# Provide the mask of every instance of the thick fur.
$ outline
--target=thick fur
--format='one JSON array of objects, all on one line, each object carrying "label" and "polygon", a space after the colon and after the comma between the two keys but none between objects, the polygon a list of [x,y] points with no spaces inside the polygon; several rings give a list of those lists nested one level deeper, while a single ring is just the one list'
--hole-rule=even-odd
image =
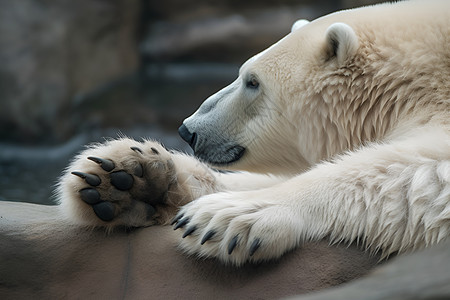
[{"label": "thick fur", "polygon": [[[450,2],[434,0],[387,4],[335,13],[309,23],[302,21],[294,25],[291,33],[273,46],[250,59],[242,66],[237,80],[205,101],[196,113],[184,121],[184,125],[195,137],[191,142],[197,156],[210,165],[227,169],[245,170],[251,173],[218,173],[193,158],[179,154],[171,154],[176,170],[174,178],[186,178],[186,173],[193,174],[193,180],[178,179],[179,188],[187,192],[182,204],[203,196],[181,208],[176,220],[187,236],[181,240],[181,247],[188,253],[206,257],[215,257],[234,264],[276,258],[306,240],[316,240],[328,237],[334,242],[357,241],[373,251],[381,250],[384,255],[421,248],[448,239],[450,232],[450,86]],[[62,203],[70,203],[69,215],[76,215],[94,225],[108,225],[96,218],[89,207],[78,198],[79,177],[70,181],[63,176],[60,193]],[[87,150],[69,169],[84,168],[78,161],[93,151],[113,151],[111,143]],[[110,159],[117,161],[128,160],[119,149]],[[114,225],[140,225],[114,219]],[[201,242],[207,233],[213,233],[209,240]],[[117,143],[131,143],[125,140]]]}]

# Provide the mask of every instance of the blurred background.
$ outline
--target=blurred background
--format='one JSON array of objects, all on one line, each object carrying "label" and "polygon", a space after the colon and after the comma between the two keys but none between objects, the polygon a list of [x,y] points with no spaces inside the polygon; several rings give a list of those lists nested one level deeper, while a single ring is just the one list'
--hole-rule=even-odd
[{"label": "blurred background", "polygon": [[75,154],[83,149],[83,145],[110,137],[125,135],[136,138],[147,137],[158,139],[168,147],[189,151],[176,132],[183,119],[188,116],[209,96],[235,79],[239,67],[245,60],[269,46],[288,33],[293,22],[301,17],[311,20],[336,10],[383,2],[367,0],[245,0],[208,1],[157,0],[0,0],[0,200],[55,204],[52,192],[61,172]]}]

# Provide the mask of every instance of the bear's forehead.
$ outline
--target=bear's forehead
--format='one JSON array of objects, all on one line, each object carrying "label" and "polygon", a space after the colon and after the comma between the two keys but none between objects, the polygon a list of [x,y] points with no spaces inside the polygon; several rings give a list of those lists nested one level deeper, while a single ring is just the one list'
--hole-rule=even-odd
[{"label": "bear's forehead", "polygon": [[288,45],[283,45],[289,36],[289,34],[268,48],[264,50],[250,58],[240,67],[239,71],[239,75],[241,75],[248,71],[249,69],[253,69],[261,67],[264,65],[271,64],[271,61],[280,59],[281,58],[278,52],[288,52]]}]

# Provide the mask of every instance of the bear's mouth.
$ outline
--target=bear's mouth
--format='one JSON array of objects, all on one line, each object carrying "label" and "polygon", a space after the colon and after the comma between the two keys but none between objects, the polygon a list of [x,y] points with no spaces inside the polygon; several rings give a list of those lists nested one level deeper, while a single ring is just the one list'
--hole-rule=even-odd
[{"label": "bear's mouth", "polygon": [[183,124],[179,127],[178,131],[183,140],[187,142],[194,151],[194,155],[201,160],[217,167],[226,166],[234,163],[241,159],[245,152],[245,148],[234,142],[226,140],[218,135],[214,135],[214,138],[204,138],[205,135],[199,136],[197,132],[192,132]]},{"label": "bear's mouth", "polygon": [[200,151],[194,151],[194,155],[203,161],[212,165],[220,167],[223,167],[234,163],[241,159],[245,152],[245,148],[239,145],[235,145],[229,146],[209,147]]}]

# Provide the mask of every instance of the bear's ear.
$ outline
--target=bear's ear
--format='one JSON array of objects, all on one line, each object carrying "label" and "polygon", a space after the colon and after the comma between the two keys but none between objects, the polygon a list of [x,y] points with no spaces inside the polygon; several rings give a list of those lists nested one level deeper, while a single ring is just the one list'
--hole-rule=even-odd
[{"label": "bear's ear", "polygon": [[292,25],[291,32],[292,32],[300,28],[309,23],[309,21],[304,19],[300,19],[298,20]]},{"label": "bear's ear", "polygon": [[341,66],[345,61],[355,55],[358,47],[358,39],[353,29],[349,25],[342,23],[335,23],[330,25],[326,33],[326,40],[329,56],[329,58],[336,57],[338,62]]}]

